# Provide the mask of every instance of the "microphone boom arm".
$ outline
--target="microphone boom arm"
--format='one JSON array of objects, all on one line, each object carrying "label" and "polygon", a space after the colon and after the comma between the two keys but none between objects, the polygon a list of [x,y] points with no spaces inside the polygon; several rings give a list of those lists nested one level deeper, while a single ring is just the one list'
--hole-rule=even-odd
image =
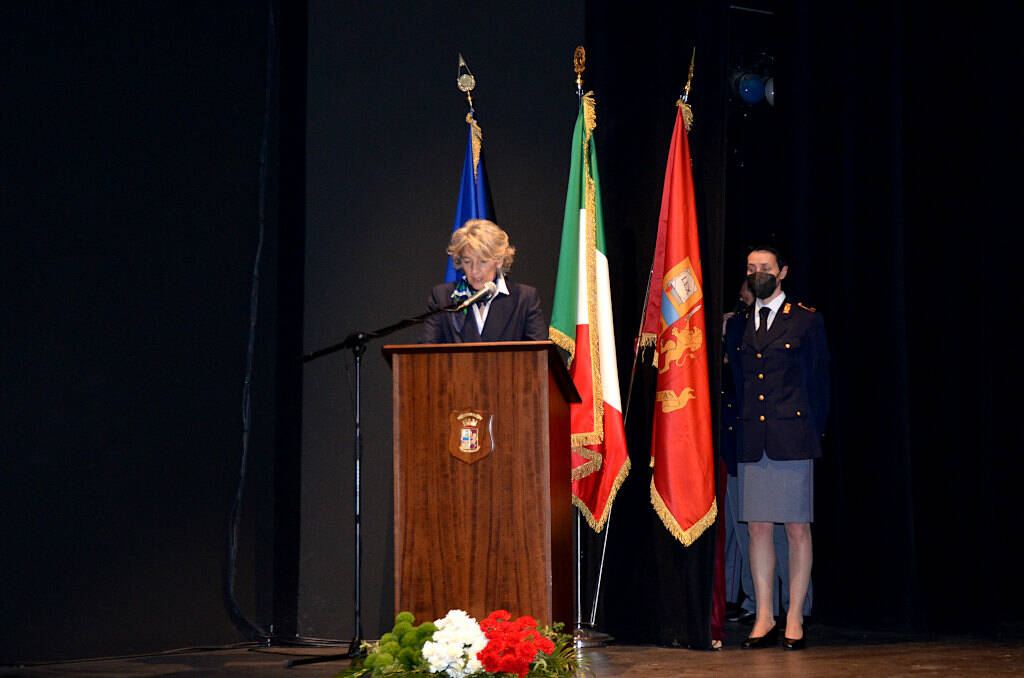
[{"label": "microphone boom arm", "polygon": [[438,308],[416,316],[404,319],[391,325],[368,332],[357,331],[348,335],[343,341],[302,356],[300,362],[305,363],[344,349],[365,349],[365,345],[371,340],[384,337],[402,329],[425,322],[428,318],[441,313],[454,313],[463,310],[466,306],[465,302],[459,302],[450,306]]}]

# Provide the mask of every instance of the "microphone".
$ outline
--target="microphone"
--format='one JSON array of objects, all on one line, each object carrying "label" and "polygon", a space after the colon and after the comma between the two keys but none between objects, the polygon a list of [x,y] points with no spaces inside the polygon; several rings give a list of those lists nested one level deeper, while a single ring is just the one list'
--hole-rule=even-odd
[{"label": "microphone", "polygon": [[494,282],[487,282],[482,288],[462,302],[462,303],[452,309],[451,312],[457,312],[467,308],[483,298],[492,296],[496,291],[496,286]]}]

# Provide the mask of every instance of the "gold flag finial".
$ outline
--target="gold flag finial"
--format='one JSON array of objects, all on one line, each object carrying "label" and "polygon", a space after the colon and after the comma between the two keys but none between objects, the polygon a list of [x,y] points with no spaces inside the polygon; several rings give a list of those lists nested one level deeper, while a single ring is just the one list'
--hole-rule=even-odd
[{"label": "gold flag finial", "polygon": [[458,89],[466,94],[469,107],[472,112],[474,110],[471,92],[475,87],[475,79],[471,72],[462,55],[459,53],[459,60],[457,82]]},{"label": "gold flag finial", "polygon": [[689,95],[692,83],[694,73],[695,55],[696,48],[694,46],[691,58],[691,63],[689,67],[688,75],[682,98],[684,102],[688,102]]},{"label": "gold flag finial", "polygon": [[691,130],[693,123],[693,114],[692,109],[688,102],[694,72],[695,56],[696,47],[694,47],[689,68],[687,80],[683,90],[677,102],[677,106],[682,110],[683,118],[687,131]]},{"label": "gold flag finial", "polygon": [[574,70],[577,76],[576,81],[578,95],[582,97],[582,74],[585,69],[585,48],[581,45],[575,49],[573,57],[574,65]]}]

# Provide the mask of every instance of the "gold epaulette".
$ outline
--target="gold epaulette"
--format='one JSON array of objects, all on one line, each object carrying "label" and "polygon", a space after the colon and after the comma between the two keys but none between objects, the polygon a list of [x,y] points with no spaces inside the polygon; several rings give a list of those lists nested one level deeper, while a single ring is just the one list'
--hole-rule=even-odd
[{"label": "gold epaulette", "polygon": [[810,312],[816,312],[816,308],[807,306],[800,302],[798,302],[798,306]]}]

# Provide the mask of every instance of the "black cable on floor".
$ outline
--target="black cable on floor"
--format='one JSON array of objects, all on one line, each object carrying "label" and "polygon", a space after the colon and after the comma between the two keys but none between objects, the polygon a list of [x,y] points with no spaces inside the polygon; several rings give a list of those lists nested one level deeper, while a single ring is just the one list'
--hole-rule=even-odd
[{"label": "black cable on floor", "polygon": [[265,97],[259,171],[258,228],[258,242],[254,259],[250,303],[250,317],[246,366],[242,398],[242,451],[238,484],[230,512],[227,546],[227,555],[224,569],[223,592],[225,605],[232,622],[242,635],[251,640],[267,642],[268,633],[246,617],[239,605],[234,591],[237,569],[238,537],[242,500],[248,463],[251,408],[251,386],[254,363],[256,328],[258,313],[260,270],[264,242],[268,155],[268,141],[270,126],[273,57],[275,49],[275,24],[272,0],[268,5]]}]

